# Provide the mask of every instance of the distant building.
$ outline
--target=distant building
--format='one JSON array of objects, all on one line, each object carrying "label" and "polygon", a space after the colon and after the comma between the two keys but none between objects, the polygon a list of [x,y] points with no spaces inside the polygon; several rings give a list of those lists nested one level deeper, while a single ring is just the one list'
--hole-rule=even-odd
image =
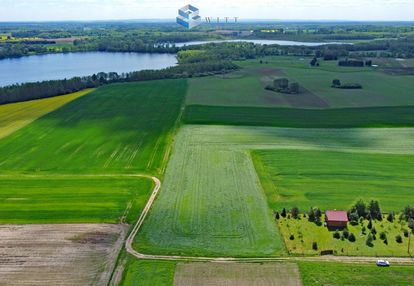
[{"label": "distant building", "polygon": [[333,229],[340,229],[348,227],[347,226],[348,220],[347,211],[342,211],[330,210],[325,212],[325,219],[327,227]]}]

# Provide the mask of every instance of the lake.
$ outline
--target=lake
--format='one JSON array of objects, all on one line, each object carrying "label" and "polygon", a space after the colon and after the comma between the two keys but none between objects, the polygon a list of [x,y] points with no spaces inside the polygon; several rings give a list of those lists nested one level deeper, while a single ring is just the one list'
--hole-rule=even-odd
[{"label": "lake", "polygon": [[101,72],[116,72],[118,73],[136,71],[147,69],[160,69],[176,65],[177,62],[175,54],[125,53],[89,52],[84,53],[75,53],[57,54],[39,55],[17,58],[0,60],[0,86],[10,85],[15,83],[34,82],[38,81],[71,78],[77,76],[86,76]]},{"label": "lake", "polygon": [[297,41],[275,40],[218,40],[216,41],[194,41],[182,43],[175,43],[175,47],[180,47],[193,45],[197,45],[209,43],[213,43],[234,42],[247,42],[256,44],[267,45],[276,45],[274,44],[285,46],[316,46],[332,44],[348,44],[350,43],[330,42],[301,42]]}]

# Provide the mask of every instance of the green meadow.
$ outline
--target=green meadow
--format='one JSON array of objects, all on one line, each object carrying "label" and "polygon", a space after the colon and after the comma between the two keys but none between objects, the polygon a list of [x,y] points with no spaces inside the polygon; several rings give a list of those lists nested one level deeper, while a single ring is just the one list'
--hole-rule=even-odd
[{"label": "green meadow", "polygon": [[[249,60],[238,63],[243,69],[224,75],[189,79],[184,120],[186,124],[212,124],[315,128],[389,127],[409,127],[414,126],[414,97],[412,93],[414,89],[414,75],[393,75],[383,72],[380,67],[386,67],[388,62],[381,64],[379,68],[363,67],[338,67],[336,61],[328,62],[322,61],[320,67],[309,67],[310,58],[287,57],[270,57],[260,60]],[[265,90],[266,85],[270,85],[275,77],[285,77],[300,84],[300,94],[286,94]],[[343,83],[359,83],[364,87],[359,90],[351,90],[331,88],[332,79],[338,79]]]},{"label": "green meadow", "polygon": [[[336,61],[328,62],[322,61],[320,67],[309,67],[310,58],[286,57],[270,57],[262,59],[262,64],[257,60],[250,60],[238,63],[243,69],[227,75],[190,79],[186,105],[193,105],[255,107],[282,107],[319,109],[324,108],[376,107],[395,106],[414,106],[414,98],[412,94],[414,87],[414,76],[408,75],[393,75],[387,74],[378,69],[367,67],[363,68],[357,67],[338,67]],[[263,88],[271,82],[274,77],[286,77],[291,80],[298,82],[302,89],[298,95],[284,94],[267,91]],[[348,90],[331,88],[332,79],[338,79],[345,83],[359,83],[364,87],[360,90]]]}]

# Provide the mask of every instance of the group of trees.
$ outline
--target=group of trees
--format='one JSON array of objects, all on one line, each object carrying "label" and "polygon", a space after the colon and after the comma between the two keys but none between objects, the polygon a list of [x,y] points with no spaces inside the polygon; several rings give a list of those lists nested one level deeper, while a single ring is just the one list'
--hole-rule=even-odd
[{"label": "group of trees", "polygon": [[358,200],[352,207],[348,212],[348,217],[351,224],[357,225],[359,219],[374,219],[382,221],[381,220],[383,219],[382,215],[378,201],[372,200],[367,204],[362,200]]},{"label": "group of trees", "polygon": [[349,58],[342,60],[338,61],[338,65],[340,66],[357,67],[372,66],[372,61],[370,60],[365,60],[367,61],[356,59],[347,59]]},{"label": "group of trees", "polygon": [[[388,237],[386,231],[382,231],[378,234],[373,222],[374,220],[383,221],[383,215],[378,201],[372,200],[366,203],[362,200],[358,200],[348,212],[348,217],[352,225],[361,225],[362,234],[366,236],[365,244],[370,247],[373,247],[378,235],[379,236],[379,240],[388,246]],[[403,237],[408,238],[414,231],[414,207],[406,206],[399,218],[407,221],[411,232],[407,229],[402,229],[402,235],[398,233],[395,237],[395,242],[399,243],[403,243]],[[300,219],[300,210],[296,207],[294,207],[289,211],[284,207],[279,215],[279,211],[274,211],[274,216],[277,221],[280,217],[287,218]],[[332,233],[333,238],[337,239],[346,240],[350,242],[354,242],[357,240],[356,235],[352,233],[346,228],[341,230],[337,230]],[[308,221],[313,222],[319,225],[321,222],[322,212],[319,208],[313,207],[307,212]],[[393,222],[395,218],[395,212],[391,212],[387,214],[386,218],[389,222]],[[318,246],[317,242],[312,242],[312,250],[318,250]],[[295,237],[292,233],[288,238],[294,241]],[[306,213],[304,213],[302,217],[306,218]],[[363,223],[367,221],[368,219],[368,224]]]},{"label": "group of trees", "polygon": [[273,85],[268,85],[264,88],[267,90],[275,91],[277,92],[291,94],[298,94],[300,90],[299,84],[296,82],[291,82],[286,78],[278,78],[273,81]]},{"label": "group of trees", "polygon": [[334,79],[331,86],[332,88],[347,89],[362,89],[362,85],[358,83],[340,83],[342,82],[338,79]]}]

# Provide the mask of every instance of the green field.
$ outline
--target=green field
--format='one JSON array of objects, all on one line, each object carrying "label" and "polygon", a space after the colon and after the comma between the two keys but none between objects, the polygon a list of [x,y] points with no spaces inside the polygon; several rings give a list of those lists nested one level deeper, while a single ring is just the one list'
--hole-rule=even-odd
[{"label": "green field", "polygon": [[271,214],[266,205],[266,199],[260,187],[257,183],[256,174],[252,163],[244,152],[235,152],[194,144],[190,128],[184,128],[177,137],[173,155],[167,168],[165,178],[160,195],[141,232],[136,243],[136,248],[146,253],[161,253],[194,255],[203,256],[207,255],[218,256],[222,255],[235,256],[258,256],[279,254],[283,248],[276,228],[271,219]]},{"label": "green field", "polygon": [[184,121],[189,124],[210,124],[233,125],[268,126],[283,127],[306,128],[340,128],[363,127],[407,127],[414,126],[414,106],[388,107],[349,108],[341,109],[306,109],[284,108],[252,107],[234,107],[212,106],[192,105],[187,107],[184,116]]},{"label": "green field", "polygon": [[284,150],[269,150],[261,151],[257,150],[252,153],[255,165],[267,194],[269,204],[271,208],[280,210],[284,207],[290,209],[295,206],[305,212],[311,207],[318,207],[323,210],[330,209],[337,209],[348,210],[356,200],[360,198],[366,201],[373,199],[379,201],[383,211],[388,212],[400,212],[410,201],[414,201],[414,193],[412,187],[414,183],[414,155],[371,154],[324,151]]},{"label": "green field", "polygon": [[[66,105],[38,119],[8,136],[0,140],[0,170],[2,183],[0,187],[0,223],[54,223],[99,222],[117,223],[121,221],[133,223],[146,202],[153,186],[152,180],[131,176],[124,176],[119,173],[161,173],[167,160],[170,146],[185,95],[186,80],[177,80],[111,85],[100,88],[82,97],[76,94],[71,96],[80,97],[73,101],[65,100]],[[19,123],[21,118],[9,116],[8,125],[13,126]],[[39,103],[57,100],[53,98],[39,101]],[[61,103],[68,96],[57,97]]]},{"label": "green field", "polygon": [[127,260],[125,267],[123,278],[119,285],[132,286],[171,286],[173,285],[176,262],[172,261],[165,261],[143,260],[138,260],[134,257],[128,255]]},{"label": "green field", "polygon": [[[286,57],[270,57],[262,60],[267,63],[260,64],[257,59],[237,63],[244,68],[226,75],[190,79],[189,83],[184,120],[187,124],[213,124],[313,128],[387,127],[409,127],[414,126],[414,97],[411,92],[414,88],[414,76],[392,75],[370,68],[338,67],[336,61],[330,62],[322,62],[320,67],[310,68],[308,58]],[[283,94],[263,89],[276,77],[285,77],[300,84],[301,90],[299,94]],[[344,83],[359,83],[363,85],[363,90],[348,90],[331,88],[332,79],[339,79]]]},{"label": "green field", "polygon": [[298,262],[299,267],[303,284],[305,286],[338,285],[336,286],[355,285],[364,285],[369,286],[384,285],[382,286],[394,285],[398,286],[405,285],[414,285],[414,266],[398,266],[394,265],[388,268],[380,268],[374,265],[354,264],[334,262],[336,263],[318,262]]},{"label": "green field", "polygon": [[[356,154],[365,153],[394,154],[414,154],[414,139],[411,129],[295,129],[260,127],[208,126],[194,126],[183,126],[177,137],[172,157],[168,166],[164,183],[160,194],[136,241],[135,247],[145,253],[168,253],[194,255],[223,255],[244,256],[273,255],[283,253],[283,246],[272,222],[271,209],[266,207],[267,203],[249,152],[251,150],[283,150],[288,149],[299,150],[337,150]],[[404,207],[406,200],[403,196],[397,197],[396,204]],[[365,191],[361,190],[354,193],[362,196]]]},{"label": "green field", "polygon": [[[186,105],[229,106],[262,107],[324,108],[374,107],[414,105],[414,98],[411,93],[414,88],[414,76],[396,76],[387,74],[373,68],[338,67],[336,61],[328,62],[321,62],[321,66],[313,68],[309,66],[310,58],[286,57],[270,57],[262,60],[267,63],[259,64],[259,60],[251,60],[237,63],[245,68],[228,75],[201,78],[189,79],[189,90]],[[283,76],[298,82],[303,89],[301,93],[297,95],[282,94],[264,90],[265,86],[276,76]],[[359,83],[363,85],[363,90],[347,90],[331,88],[332,79],[339,79],[343,82]]]},{"label": "green field", "polygon": [[168,158],[168,147],[172,139],[173,131],[184,100],[186,85],[186,80],[166,80],[160,81],[112,85],[103,87],[72,102],[53,112],[48,114],[0,141],[0,172],[41,172],[64,173],[143,172],[161,172]]},{"label": "green field", "polygon": [[125,223],[133,223],[144,206],[153,187],[153,182],[149,179],[145,178],[116,176],[112,177],[86,176],[61,176],[50,175],[46,176],[7,176],[1,178],[0,193],[0,223],[6,224],[47,223],[119,223],[123,215]]}]

